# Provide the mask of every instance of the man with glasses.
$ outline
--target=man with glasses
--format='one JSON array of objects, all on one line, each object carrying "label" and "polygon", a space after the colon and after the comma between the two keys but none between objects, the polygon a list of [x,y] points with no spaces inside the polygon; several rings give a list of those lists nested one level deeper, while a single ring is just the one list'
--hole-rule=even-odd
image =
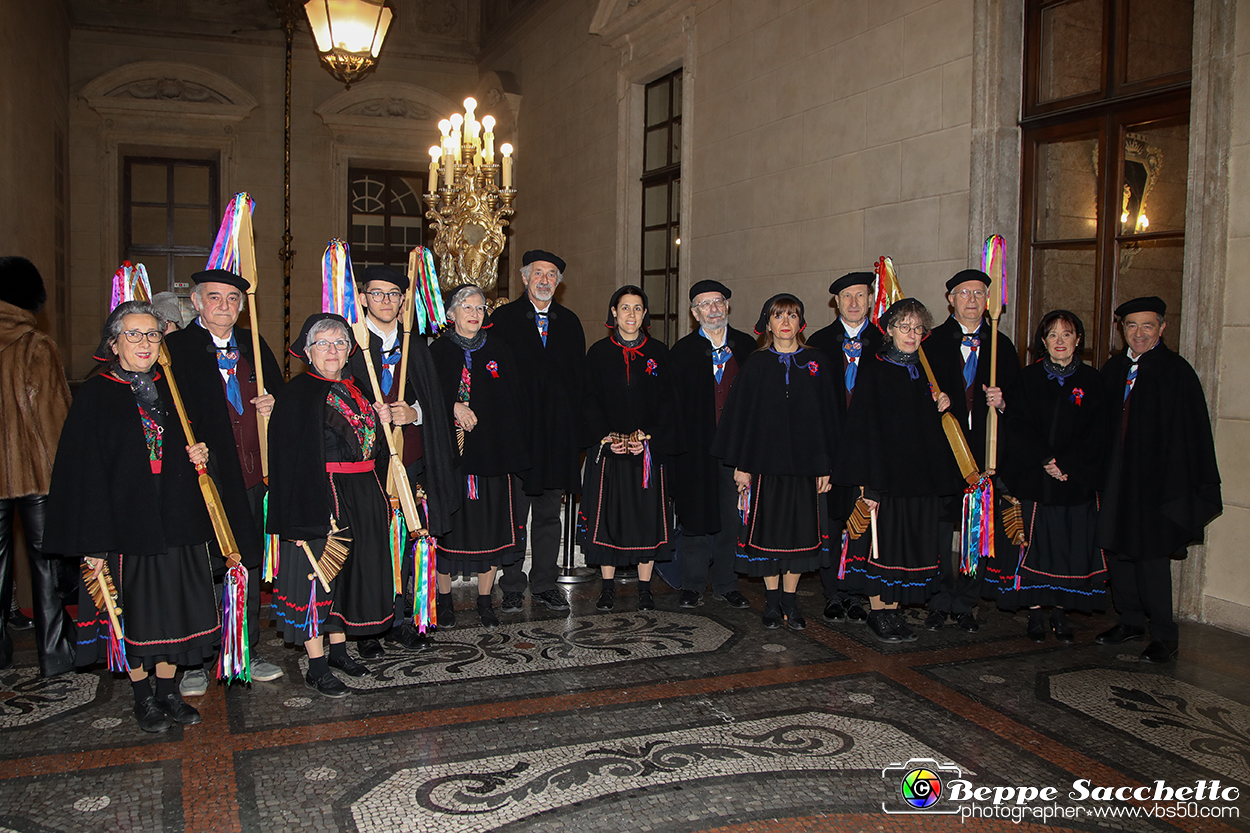
[{"label": "man with glasses", "polygon": [[735,608],[749,607],[749,602],[740,591],[735,566],[735,552],[740,520],[737,508],[738,494],[732,470],[709,452],[730,390],[741,367],[756,346],[754,337],[729,325],[729,302],[732,292],[723,284],[714,280],[700,280],[690,288],[691,313],[700,327],[677,342],[669,353],[676,377],[677,414],[686,434],[687,450],[673,459],[673,492],[681,534],[681,589],[679,607],[696,608],[710,580],[714,597]]},{"label": "man with glasses", "polygon": [[[262,473],[258,413],[267,416],[273,409],[274,395],[284,385],[280,367],[263,337],[259,341],[265,390],[258,390],[251,332],[235,326],[243,307],[247,283],[241,276],[225,270],[216,269],[194,273],[191,299],[199,317],[184,329],[170,333],[166,340],[174,374],[197,439],[209,447],[208,470],[218,488],[223,507],[239,548],[243,566],[248,570],[247,621],[252,681],[268,682],[283,676],[283,669],[259,656],[259,631],[260,573],[264,550],[263,505],[266,488]],[[204,695],[209,679],[204,668],[187,670],[178,688],[183,697]],[[215,579],[219,582],[227,567],[215,541],[209,546]]]},{"label": "man with glasses", "polygon": [[524,491],[522,518],[530,514],[531,571],[527,581],[522,559],[503,568],[501,612],[520,612],[527,583],[533,598],[554,611],[569,610],[567,599],[556,587],[557,563],[561,533],[560,508],[563,493],[580,494],[580,413],[585,382],[585,336],[580,320],[573,311],[555,302],[553,297],[566,269],[565,260],[543,249],[525,252],[520,273],[526,291],[523,296],[499,308],[492,316],[492,333],[506,341],[527,375],[531,411],[533,468],[521,475]]},{"label": "man with glasses", "polygon": [[[868,321],[874,298],[872,291],[875,275],[871,272],[851,272],[834,281],[828,288],[834,299],[838,316],[831,324],[812,334],[808,341],[809,346],[820,350],[830,357],[840,357],[841,374],[834,374],[841,395],[836,398],[840,424],[844,424],[862,362],[873,360],[886,343],[882,331]],[[844,573],[844,565],[869,548],[870,536],[851,539],[844,532],[832,564],[821,568],[820,573],[825,600],[824,619],[834,622],[866,623],[867,616],[861,595],[844,591],[839,575]],[[835,485],[829,495],[829,507],[834,529],[842,526],[851,513],[859,496],[858,488]]]},{"label": "man with glasses", "polygon": [[[389,265],[372,265],[360,273],[356,284],[365,308],[365,323],[370,333],[368,346],[350,356],[348,371],[367,398],[372,399],[373,391],[365,361],[366,354],[373,364],[385,405],[389,408],[392,423],[403,428],[403,461],[411,483],[421,485],[427,496],[426,508],[428,529],[436,537],[450,530],[450,515],[458,506],[458,487],[453,478],[452,431],[438,384],[432,358],[423,336],[411,334],[408,341],[407,374],[403,401],[399,399],[400,375],[403,362],[404,333],[400,320],[410,279]],[[406,546],[403,570],[403,592],[396,597],[395,625],[383,638],[410,652],[425,648],[425,641],[413,626],[411,585],[413,561]],[[362,658],[376,658],[385,654],[380,639],[368,638],[359,641],[358,650]]]},{"label": "man with glasses", "polygon": [[[953,315],[933,331],[923,346],[941,390],[951,399],[950,412],[961,424],[979,468],[984,472],[988,415],[991,406],[1001,412],[1006,408],[1001,391],[1011,386],[1021,371],[1016,349],[1009,338],[999,331],[998,337],[996,385],[989,387],[992,328],[985,318],[991,281],[987,273],[969,268],[957,273],[946,283],[947,297]],[[979,628],[974,611],[980,597],[984,564],[973,577],[961,574],[957,555],[943,545],[939,588],[928,604],[929,613],[924,626],[930,630],[939,630],[949,616],[962,631],[975,632]],[[949,502],[947,517],[941,528],[942,542],[949,541],[961,510],[961,501],[956,499]],[[1006,541],[1001,535],[999,540],[1005,547]]]}]

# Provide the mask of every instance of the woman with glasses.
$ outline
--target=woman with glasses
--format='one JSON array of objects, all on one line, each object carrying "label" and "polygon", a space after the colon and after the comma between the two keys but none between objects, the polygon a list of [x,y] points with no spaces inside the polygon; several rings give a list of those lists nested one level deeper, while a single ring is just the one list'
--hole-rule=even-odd
[{"label": "woman with glasses", "polygon": [[944,496],[958,494],[962,482],[941,425],[941,414],[951,406],[947,394],[934,395],[920,361],[921,342],[932,327],[932,316],[920,301],[909,298],[893,303],[883,317],[888,344],[875,357],[862,363],[833,474],[836,482],[862,488],[866,504],[876,511],[876,540],[879,550],[843,558],[847,585],[870,598],[869,628],[878,639],[891,644],[916,639],[899,610],[900,604],[923,604],[931,592],[930,583],[938,574],[942,543],[939,532]]},{"label": "woman with glasses", "polygon": [[611,333],[591,346],[587,354],[587,381],[582,440],[587,448],[583,497],[578,517],[579,540],[587,563],[600,566],[602,586],[596,609],[607,611],[615,606],[615,572],[618,567],[638,566],[637,609],[652,610],[655,605],[650,583],[655,560],[670,561],[674,537],[667,504],[667,461],[677,449],[672,370],[666,345],[649,336],[648,298],[635,284],[618,288],[611,297],[606,325]]},{"label": "woman with glasses", "polygon": [[[121,642],[135,697],[135,717],[144,732],[162,732],[174,724],[199,724],[201,715],[181,699],[174,679],[177,665],[199,667],[213,656],[221,635],[207,544],[213,532],[197,482],[196,466],[206,465],[209,451],[202,442],[189,447],[173,406],[167,380],[155,367],[166,321],[151,304],[136,301],[121,303],[108,317],[95,359],[106,364],[104,371],[85,382],[75,396],[61,435],[51,480],[44,544],[48,551],[86,558],[87,566],[98,576],[105,565],[117,589],[124,636]],[[77,663],[81,668],[107,660],[110,616],[98,608],[84,585],[79,593]],[[157,680],[154,693],[148,676],[154,671]]]},{"label": "woman with glasses", "polygon": [[478,590],[476,608],[482,625],[495,628],[499,623],[491,602],[496,570],[525,556],[525,531],[520,489],[513,476],[529,468],[527,406],[520,366],[504,340],[488,335],[486,299],[480,287],[465,284],[451,296],[447,312],[454,327],[430,345],[437,375],[455,426],[459,453],[460,509],[451,516],[451,531],[438,538],[438,626],[454,627],[455,617],[451,594],[451,575],[476,573]]},{"label": "woman with glasses", "polygon": [[1007,611],[1030,607],[1026,636],[1036,642],[1043,642],[1049,629],[1062,644],[1075,641],[1065,610],[1089,611],[1103,608],[1107,573],[1105,558],[1094,542],[1098,508],[1095,494],[1104,476],[1108,401],[1101,374],[1079,359],[1085,332],[1080,318],[1068,310],[1054,310],[1044,315],[1034,336],[1034,354],[1042,358],[1025,368],[1004,394],[1011,406],[1004,412],[999,471],[1011,494],[1021,501],[1027,541],[1023,549],[997,553],[997,561],[1006,562],[997,605]]},{"label": "woman with glasses", "polygon": [[804,308],[799,298],[784,292],[765,301],[754,329],[764,345],[747,359],[728,396],[711,452],[733,468],[744,523],[739,537],[737,571],[764,579],[766,594],[763,627],[776,629],[784,622],[790,629],[803,630],[807,625],[797,605],[797,588],[802,573],[819,569],[828,559],[827,497],[839,426],[834,374],[842,371],[825,353],[806,346]]},{"label": "woman with glasses", "polygon": [[[271,418],[269,436],[270,483],[267,532],[282,539],[272,606],[280,631],[288,642],[302,642],[310,660],[305,684],[327,697],[346,697],[350,690],[329,670],[334,667],[355,678],[368,675],[368,669],[347,654],[346,637],[370,637],[386,632],[392,625],[396,595],[389,536],[390,506],[382,484],[386,473],[375,468],[376,458],[386,455],[379,424],[391,422],[389,405],[372,405],[345,370],[349,356],[357,347],[343,317],[325,312],[308,317],[289,352],[309,364],[309,370],[291,380],[278,395]],[[341,530],[350,554],[327,589],[314,574],[303,544],[320,560],[326,552],[328,538],[334,529]],[[322,635],[329,633],[329,657],[325,656]]]}]

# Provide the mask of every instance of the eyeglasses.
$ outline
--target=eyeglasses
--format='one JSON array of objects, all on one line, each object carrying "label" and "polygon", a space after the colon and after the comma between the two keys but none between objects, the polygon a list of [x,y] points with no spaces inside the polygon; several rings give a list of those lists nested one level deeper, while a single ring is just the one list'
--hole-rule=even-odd
[{"label": "eyeglasses", "polygon": [[984,290],[972,290],[964,289],[956,292],[955,295],[961,299],[966,300],[970,298],[974,298],[977,300],[982,300],[988,297],[988,292]]},{"label": "eyeglasses", "polygon": [[323,339],[313,342],[313,346],[323,351],[328,351],[332,349],[337,352],[342,352],[348,350],[349,342],[343,339],[336,340],[332,342]]},{"label": "eyeglasses", "polygon": [[163,333],[159,331],[151,331],[143,332],[135,330],[127,330],[122,333],[128,342],[133,344],[137,344],[145,340],[149,343],[154,344],[159,344],[163,339]]},{"label": "eyeglasses", "polygon": [[705,311],[712,308],[725,308],[727,305],[727,300],[723,298],[717,299],[709,299],[696,303],[695,306],[701,310]]},{"label": "eyeglasses", "polygon": [[896,323],[889,326],[903,334],[909,334],[913,333],[922,334],[925,332],[925,328],[922,324]]},{"label": "eyeglasses", "polygon": [[404,293],[398,290],[387,291],[379,290],[371,290],[366,293],[373,301],[378,302],[385,300],[395,302],[399,300],[403,297]]},{"label": "eyeglasses", "polygon": [[485,314],[487,308],[484,304],[480,305],[462,304],[457,307],[463,312],[471,314],[475,312],[479,314]]}]

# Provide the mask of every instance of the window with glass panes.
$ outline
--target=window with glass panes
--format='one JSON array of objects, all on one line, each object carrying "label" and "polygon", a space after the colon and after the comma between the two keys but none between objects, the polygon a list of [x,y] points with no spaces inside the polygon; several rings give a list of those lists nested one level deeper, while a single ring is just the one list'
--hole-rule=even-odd
[{"label": "window with glass panes", "polygon": [[424,244],[426,229],[422,196],[426,186],[426,174],[420,173],[353,168],[349,172],[349,238],[353,267],[358,272],[371,265],[391,265],[401,272],[406,272],[409,252],[416,247]]},{"label": "window with glass panes", "polygon": [[1066,308],[1078,314],[1087,330],[1081,356],[1098,366],[1120,345],[1112,314],[1118,303],[1142,295],[1158,295],[1168,303],[1168,334],[1175,345],[1180,325],[1187,183],[1191,49],[1194,3],[1188,0],[1029,0],[1026,10],[1023,136],[1022,224],[1017,321],[1018,342],[1023,356],[1039,320],[1049,309]]},{"label": "window with glass panes", "polygon": [[682,84],[681,68],[645,86],[645,131],[642,185],[641,286],[648,296],[652,335],[670,344],[676,341],[682,309],[678,302],[678,248],[680,244],[680,216],[679,212]]},{"label": "window with glass panes", "polygon": [[153,292],[172,291],[183,297],[189,296],[192,284],[190,275],[204,269],[220,222],[218,167],[216,160],[184,159],[152,157],[125,157],[123,163],[123,259],[146,266]]}]

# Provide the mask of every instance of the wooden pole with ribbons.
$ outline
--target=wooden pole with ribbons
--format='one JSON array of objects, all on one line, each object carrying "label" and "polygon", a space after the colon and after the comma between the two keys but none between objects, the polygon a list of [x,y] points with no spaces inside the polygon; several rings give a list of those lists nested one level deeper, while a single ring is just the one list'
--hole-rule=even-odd
[{"label": "wooden pole with ribbons", "polygon": [[[1000,317],[1006,304],[1007,298],[1005,251],[1005,239],[999,235],[993,235],[986,240],[983,258],[983,271],[991,278],[987,309],[992,325],[991,361],[989,379],[989,387],[997,387],[998,330]],[[997,467],[999,410],[990,407],[988,413],[985,462],[987,471],[992,473]]]},{"label": "wooden pole with ribbons", "polygon": [[[405,402],[410,340],[413,320],[413,306],[415,285],[417,278],[417,260],[421,249],[415,249],[410,253],[407,273],[409,285],[405,293],[400,320],[403,331],[396,402]],[[402,462],[403,457],[404,431],[402,426],[393,432],[395,439],[395,449]],[[392,496],[399,497],[392,473],[388,469],[387,490]]]},{"label": "wooden pole with ribbons", "polygon": [[[256,294],[258,283],[251,209],[243,213],[240,223],[239,246],[241,276],[248,283],[247,298],[253,350],[253,362],[258,396],[265,394]],[[262,475],[267,484],[269,472],[268,468],[267,439],[269,419],[257,411],[259,443]]]}]

